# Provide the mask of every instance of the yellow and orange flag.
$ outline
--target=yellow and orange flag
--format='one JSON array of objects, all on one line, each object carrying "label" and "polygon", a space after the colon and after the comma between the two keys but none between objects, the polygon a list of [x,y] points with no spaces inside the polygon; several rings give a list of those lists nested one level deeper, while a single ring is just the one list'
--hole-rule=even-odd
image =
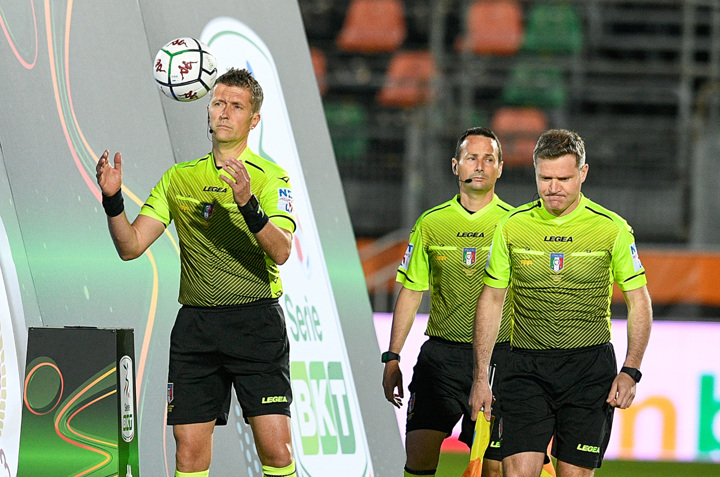
[{"label": "yellow and orange flag", "polygon": [[[494,417],[489,421],[485,420],[483,413],[480,413],[477,418],[474,433],[470,456],[470,461],[468,466],[461,477],[481,477],[483,460],[485,452],[489,444]],[[552,460],[543,466],[541,477],[556,477],[556,473]],[[548,447],[548,454],[550,451],[552,441]]]}]

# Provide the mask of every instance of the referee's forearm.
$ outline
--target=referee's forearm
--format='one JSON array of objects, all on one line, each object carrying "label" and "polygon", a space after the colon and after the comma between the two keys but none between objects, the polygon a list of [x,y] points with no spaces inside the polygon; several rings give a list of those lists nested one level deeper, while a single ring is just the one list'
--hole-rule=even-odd
[{"label": "referee's forearm", "polygon": [[502,311],[502,299],[499,306],[496,299],[495,294],[489,287],[485,287],[478,300],[475,319],[473,338],[473,344],[475,360],[474,367],[474,373],[475,379],[483,378],[487,378],[488,369],[495,341],[497,337]]},{"label": "referee's forearm", "polygon": [[648,344],[652,325],[652,309],[651,300],[646,288],[644,287],[626,293],[626,300],[628,307],[627,336],[628,340],[627,352],[624,366],[635,368],[639,369],[646,349]]}]

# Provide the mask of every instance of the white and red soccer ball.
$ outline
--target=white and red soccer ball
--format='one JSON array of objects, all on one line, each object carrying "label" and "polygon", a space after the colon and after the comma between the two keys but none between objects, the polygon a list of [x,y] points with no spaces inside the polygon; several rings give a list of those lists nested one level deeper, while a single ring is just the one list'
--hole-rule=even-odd
[{"label": "white and red soccer ball", "polygon": [[193,101],[202,97],[214,87],[217,75],[217,62],[215,57],[206,45],[199,40],[189,37],[181,37],[170,41],[159,50],[154,60],[153,69],[154,77],[161,91],[167,96],[175,100],[184,102]]}]

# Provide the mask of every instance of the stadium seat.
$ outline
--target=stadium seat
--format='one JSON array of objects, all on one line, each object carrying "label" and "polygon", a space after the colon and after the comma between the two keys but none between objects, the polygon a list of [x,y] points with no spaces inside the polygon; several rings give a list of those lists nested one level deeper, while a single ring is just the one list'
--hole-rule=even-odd
[{"label": "stadium seat", "polygon": [[323,51],[315,47],[311,47],[310,50],[312,63],[318,85],[321,95],[324,95],[327,91],[328,86],[327,83],[327,60]]},{"label": "stadium seat", "polygon": [[401,51],[395,53],[390,60],[384,83],[377,96],[377,101],[384,106],[407,108],[418,106],[425,104],[432,98],[432,79],[435,74],[435,64],[432,55],[427,51]]},{"label": "stadium seat", "polygon": [[512,69],[508,81],[503,90],[503,103],[512,106],[526,106],[540,108],[561,108],[565,106],[568,96],[566,83],[563,73],[550,62],[538,62],[531,59],[517,62]]},{"label": "stadium seat", "polygon": [[580,52],[583,45],[582,25],[578,14],[574,7],[567,3],[540,3],[533,4],[528,13],[522,51],[531,52],[539,54],[571,54]]},{"label": "stadium seat", "polygon": [[497,134],[502,146],[504,166],[508,167],[525,166],[532,167],[533,163],[532,156],[535,145],[540,134],[548,129],[548,119],[544,112],[535,108],[525,108],[503,107],[494,112],[491,122],[491,129]]},{"label": "stadium seat", "polygon": [[407,33],[407,29],[404,14],[404,8],[401,0],[352,0],[350,4],[341,30],[336,40],[336,44],[341,51],[368,54],[395,51],[404,41]]},{"label": "stadium seat", "polygon": [[508,56],[516,54],[520,48],[523,38],[523,17],[522,8],[517,0],[476,0],[468,9],[466,24],[466,37],[458,39],[455,45],[457,51],[470,51],[477,55]]},{"label": "stadium seat", "polygon": [[337,162],[353,162],[362,160],[369,148],[369,139],[367,127],[367,112],[362,105],[353,101],[325,101],[324,108]]}]

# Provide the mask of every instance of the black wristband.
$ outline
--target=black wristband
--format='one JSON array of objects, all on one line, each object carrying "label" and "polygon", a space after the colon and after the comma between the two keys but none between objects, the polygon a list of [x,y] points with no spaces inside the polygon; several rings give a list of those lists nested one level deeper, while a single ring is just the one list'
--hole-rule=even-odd
[{"label": "black wristband", "polygon": [[117,193],[112,196],[107,196],[104,194],[102,194],[102,205],[104,209],[106,214],[110,217],[114,217],[120,215],[124,210],[124,200],[122,194],[122,188]]},{"label": "black wristband", "polygon": [[400,355],[396,353],[388,351],[385,352],[381,354],[381,362],[384,363],[394,360],[400,361]]},{"label": "black wristband", "polygon": [[622,367],[620,372],[627,374],[638,384],[642,376],[642,374],[638,369],[629,367]]},{"label": "black wristband", "polygon": [[250,200],[243,206],[238,206],[238,209],[241,213],[251,233],[255,234],[262,230],[269,220],[269,218],[260,206],[255,195],[252,195]]}]

